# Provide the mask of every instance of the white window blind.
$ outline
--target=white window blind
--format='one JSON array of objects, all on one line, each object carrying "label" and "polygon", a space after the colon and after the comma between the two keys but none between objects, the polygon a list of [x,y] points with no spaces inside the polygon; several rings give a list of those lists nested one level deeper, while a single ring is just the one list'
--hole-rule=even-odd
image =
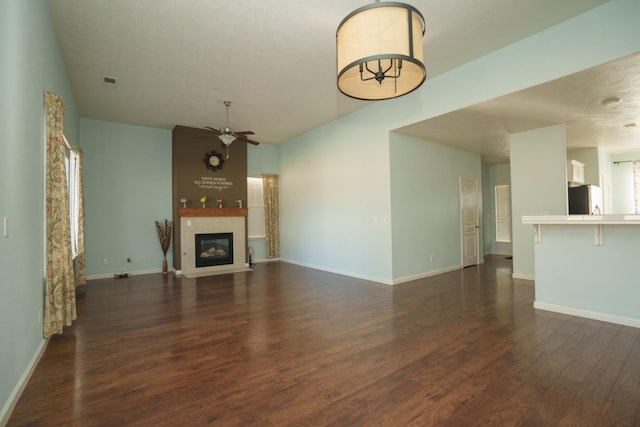
[{"label": "white window blind", "polygon": [[248,238],[265,238],[265,221],[264,210],[263,187],[263,182],[262,178],[254,178],[251,177],[247,178],[248,216],[247,220],[248,226]]},{"label": "white window blind", "polygon": [[495,201],[496,223],[496,242],[511,242],[511,214],[510,191],[510,185],[495,185]]}]

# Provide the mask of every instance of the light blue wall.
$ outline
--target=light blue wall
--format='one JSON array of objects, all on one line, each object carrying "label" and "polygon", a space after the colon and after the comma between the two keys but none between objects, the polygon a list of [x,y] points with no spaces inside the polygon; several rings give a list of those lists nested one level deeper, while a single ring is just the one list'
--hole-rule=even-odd
[{"label": "light blue wall", "polygon": [[391,281],[391,243],[390,230],[388,140],[387,132],[361,111],[317,129],[281,146],[280,181],[281,259],[303,265],[383,282]]},{"label": "light blue wall", "polygon": [[[393,281],[402,281],[428,273],[462,266],[461,255],[461,240],[459,182],[459,177],[474,178],[478,181],[478,191],[481,192],[481,160],[479,154],[433,143],[403,135],[392,133],[390,137],[391,205],[393,266]],[[482,200],[479,192],[479,221],[482,221]]]},{"label": "light blue wall", "polygon": [[263,174],[278,174],[280,169],[279,162],[279,145],[262,144],[257,146],[252,145],[248,145],[247,162],[247,173],[249,177],[259,177]]},{"label": "light blue wall", "polygon": [[[630,160],[640,160],[640,152],[632,152],[628,153],[612,154],[610,158],[611,164],[610,169],[611,173],[612,213],[635,213],[635,204],[634,187],[633,168],[632,163],[627,162]],[[614,161],[623,161],[626,163],[613,164]]]},{"label": "light blue wall", "polygon": [[484,210],[485,216],[484,225],[485,233],[484,238],[485,252],[498,255],[512,255],[512,244],[505,242],[496,242],[495,185],[511,185],[510,166],[509,162],[495,165],[487,165],[483,166],[483,190]]},{"label": "light blue wall", "polygon": [[[63,97],[65,105],[65,133],[71,142],[77,144],[78,113],[45,2],[38,0],[2,0],[0,4],[0,152],[0,296],[0,390],[0,425],[16,386],[42,342],[42,326],[38,321],[38,312],[43,306],[44,280],[44,196],[45,120],[43,102],[43,90],[50,90]],[[1,234],[2,220],[8,218],[8,237]]]},{"label": "light blue wall", "polygon": [[[640,327],[640,288],[638,280],[640,276],[640,265],[637,260],[640,249],[640,225],[603,225],[603,246],[594,246],[594,225],[543,225],[541,243],[535,245],[536,267],[536,307],[540,304],[552,304],[551,309]],[[590,313],[580,313],[581,309]],[[623,319],[607,318],[611,316]]]},{"label": "light blue wall", "polygon": [[[172,219],[172,164],[171,148],[172,135],[170,130],[127,125],[82,118],[80,122],[80,139],[84,154],[84,171],[85,187],[87,275],[91,277],[124,272],[134,273],[160,271],[162,264],[162,253],[154,224],[155,220]],[[170,268],[172,257],[171,249],[167,255]],[[127,263],[127,258],[131,258],[132,263]]]},{"label": "light blue wall", "polygon": [[612,197],[611,174],[611,154],[607,152],[603,149],[599,147],[598,152],[599,167],[601,184],[603,191],[603,195],[604,213],[608,214],[612,213],[612,203],[611,201]]},{"label": "light blue wall", "polygon": [[534,279],[534,259],[533,230],[531,225],[521,223],[524,215],[567,215],[566,142],[564,124],[510,135],[512,215],[513,265],[514,277]]},{"label": "light blue wall", "polygon": [[[257,146],[249,145],[247,155],[247,173],[249,177],[260,177],[264,174],[279,174],[279,145],[274,145],[262,144]],[[266,260],[266,247],[264,238],[260,239],[249,239],[249,246],[254,250],[253,261],[262,261]]]},{"label": "light blue wall", "polygon": [[[294,139],[280,148],[282,255],[292,260],[326,269],[387,281],[392,281],[389,131],[410,124],[575,72],[640,51],[640,33],[637,28],[640,6],[638,0],[611,0],[603,5],[557,26],[501,49],[428,81],[417,91],[400,99],[374,103],[362,110]],[[77,112],[57,47],[44,0],[5,0],[0,3],[1,59],[0,76],[3,124],[0,128],[0,216],[9,218],[10,238],[0,238],[0,263],[4,280],[0,290],[0,332],[4,343],[0,350],[0,402],[5,402],[41,341],[41,327],[37,323],[37,309],[42,306],[43,275],[42,261],[36,265],[24,254],[43,253],[43,134],[42,89],[51,89],[63,96],[67,105],[66,132],[72,143],[78,144],[77,131]],[[130,242],[137,253],[155,246],[155,254],[143,255],[155,268],[161,255],[158,243],[147,234],[149,225],[153,234],[153,219],[171,216],[170,154],[159,161],[166,172],[155,185],[146,181],[127,189],[118,198],[114,189],[104,188],[115,204],[132,203],[122,210],[144,210],[145,218],[133,216],[137,233],[144,233],[144,243]],[[128,230],[130,217],[117,224],[99,216],[87,217],[88,227],[96,226],[96,221],[107,220],[102,226]],[[158,194],[144,194],[154,212],[146,211],[138,190],[166,188]],[[144,170],[155,154],[133,152]],[[114,177],[114,172],[105,170],[104,181]],[[120,267],[114,263],[111,268],[102,271],[115,272]],[[101,261],[105,254],[87,254]]]},{"label": "light blue wall", "polygon": [[[323,269],[386,282],[393,281],[390,217],[390,161],[389,132],[401,127],[554,79],[640,51],[640,34],[637,30],[637,21],[640,16],[640,3],[635,0],[612,0],[603,5],[547,30],[508,46],[427,81],[421,88],[402,98],[374,103],[349,115],[289,141],[281,146],[281,207],[282,257],[290,261]],[[529,251],[528,275],[533,276],[533,247]],[[566,150],[560,157],[565,171]],[[566,187],[566,173],[563,172],[562,186]]]},{"label": "light blue wall", "polygon": [[492,170],[490,165],[482,165],[482,189],[483,211],[483,223],[482,221],[483,237],[482,243],[484,255],[491,254],[492,226],[492,222],[495,222],[495,216],[494,207],[492,207],[491,202],[494,199],[491,184],[491,172]]}]

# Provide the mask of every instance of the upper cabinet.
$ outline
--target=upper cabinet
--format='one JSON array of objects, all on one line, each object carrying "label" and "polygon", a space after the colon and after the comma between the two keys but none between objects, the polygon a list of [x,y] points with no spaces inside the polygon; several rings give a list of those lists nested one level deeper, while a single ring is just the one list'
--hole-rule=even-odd
[{"label": "upper cabinet", "polygon": [[585,164],[580,162],[576,160],[569,160],[567,164],[567,171],[568,181],[570,185],[583,185],[585,182]]}]

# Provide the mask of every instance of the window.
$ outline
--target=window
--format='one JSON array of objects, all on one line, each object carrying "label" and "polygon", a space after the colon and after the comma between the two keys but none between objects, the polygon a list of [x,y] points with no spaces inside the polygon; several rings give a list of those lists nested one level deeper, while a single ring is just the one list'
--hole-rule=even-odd
[{"label": "window", "polygon": [[264,210],[263,187],[263,182],[262,178],[255,178],[249,177],[247,179],[248,215],[247,221],[248,225],[248,238],[265,238],[265,221]]},{"label": "window", "polygon": [[73,150],[67,149],[66,154],[66,169],[69,200],[70,231],[71,237],[71,244],[72,256],[74,260],[78,253],[79,213],[80,207],[79,180],[79,163],[78,154]]},{"label": "window", "polygon": [[496,242],[511,242],[511,215],[510,192],[510,185],[495,185],[495,202],[496,224]]}]

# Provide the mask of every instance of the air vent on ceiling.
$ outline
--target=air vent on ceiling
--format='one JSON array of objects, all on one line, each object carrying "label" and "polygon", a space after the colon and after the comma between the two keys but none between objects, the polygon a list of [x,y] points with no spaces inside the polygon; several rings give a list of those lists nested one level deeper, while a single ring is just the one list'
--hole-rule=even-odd
[{"label": "air vent on ceiling", "polygon": [[102,81],[102,85],[106,87],[113,88],[115,88],[117,85],[117,79],[112,77],[104,76],[103,75]]}]

